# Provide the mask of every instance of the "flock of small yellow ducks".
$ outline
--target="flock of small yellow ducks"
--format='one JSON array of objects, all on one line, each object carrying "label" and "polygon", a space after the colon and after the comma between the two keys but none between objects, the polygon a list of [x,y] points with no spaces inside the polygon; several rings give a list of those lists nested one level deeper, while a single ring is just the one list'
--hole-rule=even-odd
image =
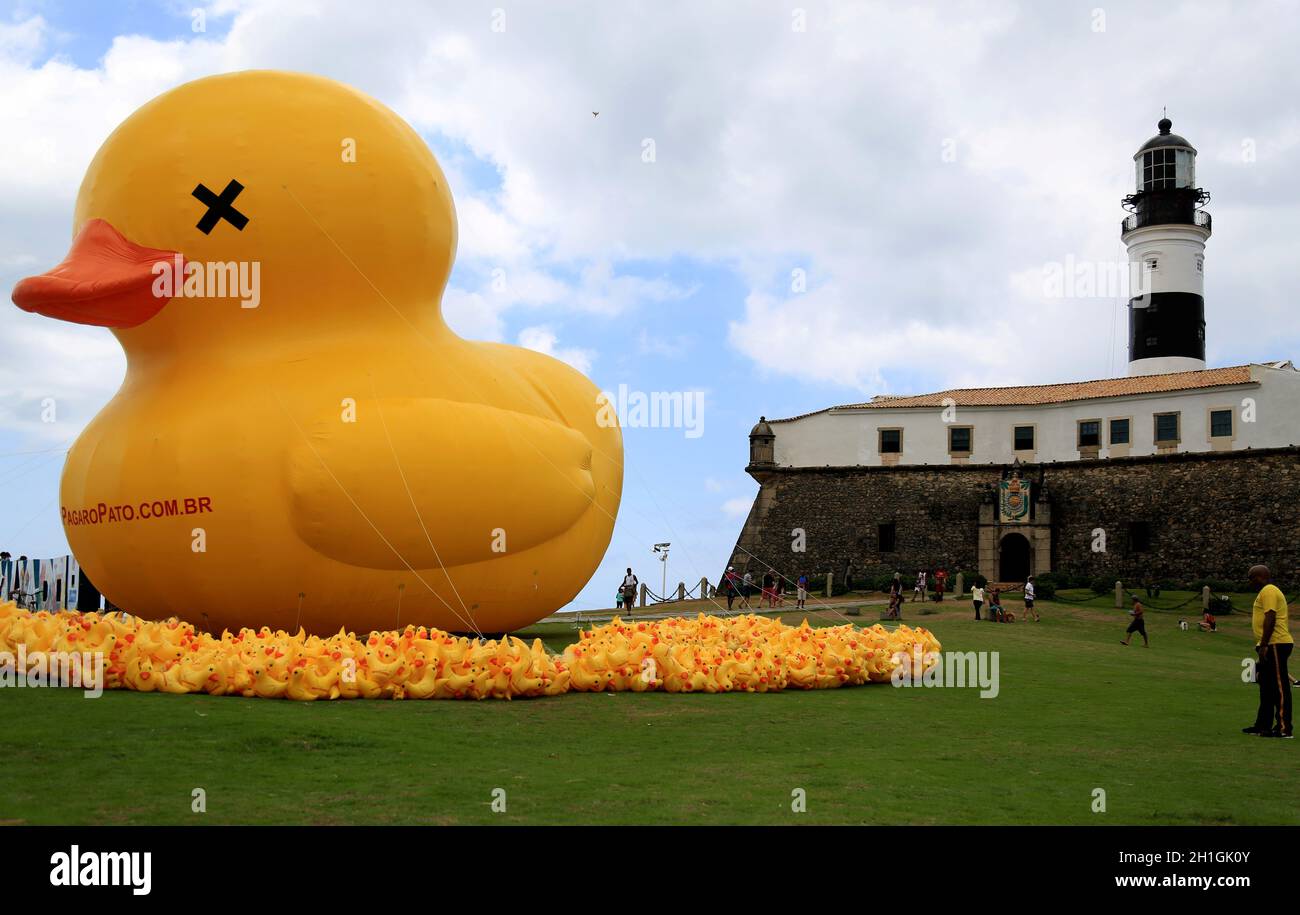
[{"label": "flock of small yellow ducks", "polygon": [[938,641],[926,629],[840,626],[813,628],[805,621],[797,627],[760,616],[678,618],[633,622],[617,619],[586,631],[559,656],[549,653],[538,638],[530,645],[515,637],[487,640],[455,636],[432,628],[409,626],[402,631],[372,632],[362,638],[344,631],[327,638],[264,628],[212,636],[180,621],[150,622],[119,614],[30,611],[0,603],[0,650],[12,654],[103,653],[105,688],[303,700],[366,698],[415,699],[472,699],[550,696],[572,691],[765,692],[792,688],[817,689],[889,681],[894,670],[940,650]]}]

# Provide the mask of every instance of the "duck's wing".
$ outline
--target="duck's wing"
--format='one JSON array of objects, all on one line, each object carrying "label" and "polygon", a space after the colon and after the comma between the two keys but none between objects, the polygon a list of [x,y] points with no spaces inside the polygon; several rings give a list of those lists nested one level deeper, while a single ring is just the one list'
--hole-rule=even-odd
[{"label": "duck's wing", "polygon": [[336,410],[300,426],[288,456],[292,522],[299,536],[320,553],[355,566],[393,570],[449,567],[514,554],[545,542],[569,528],[590,507],[595,494],[591,471],[591,446],[581,434],[557,422],[489,406],[438,399],[379,399],[358,399],[352,412]]}]

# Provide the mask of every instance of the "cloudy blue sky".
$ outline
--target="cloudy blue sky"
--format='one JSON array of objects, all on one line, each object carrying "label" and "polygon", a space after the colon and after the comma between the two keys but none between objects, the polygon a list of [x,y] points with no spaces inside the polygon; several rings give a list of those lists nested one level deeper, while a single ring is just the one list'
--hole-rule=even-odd
[{"label": "cloudy blue sky", "polygon": [[[784,416],[886,393],[1101,377],[1123,372],[1125,318],[1118,297],[1053,298],[1044,294],[1045,264],[1121,260],[1119,199],[1132,189],[1132,152],[1152,133],[1163,106],[1199,151],[1198,179],[1215,197],[1206,271],[1209,362],[1219,365],[1300,356],[1300,327],[1294,317],[1300,90],[1300,10],[1295,3],[1084,3],[622,2],[118,2],[0,2],[0,285],[55,264],[66,250],[73,202],[85,166],[110,130],[141,103],[176,84],[210,73],[265,67],[316,72],[348,82],[391,105],[424,136],[448,172],[460,219],[460,248],[444,311],[463,335],[529,345],[580,366],[605,390],[704,392],[703,435],[680,429],[627,429],[624,503],[605,563],[574,606],[605,606],[626,564],[658,583],[651,544],[671,540],[670,580],[717,576],[757,488],[744,473],[748,431],[759,415]],[[0,328],[0,548],[42,557],[67,551],[56,511],[62,453],[121,382],[125,360],[108,331],[60,324],[10,308]],[[57,422],[41,422],[46,397],[58,403]]]}]

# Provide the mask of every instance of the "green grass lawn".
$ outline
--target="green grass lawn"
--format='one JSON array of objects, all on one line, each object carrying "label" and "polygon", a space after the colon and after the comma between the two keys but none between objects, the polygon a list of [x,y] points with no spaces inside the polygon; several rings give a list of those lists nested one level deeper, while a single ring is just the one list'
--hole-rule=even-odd
[{"label": "green grass lawn", "polygon": [[[511,702],[296,702],[112,692],[91,702],[72,689],[3,689],[4,762],[0,769],[0,823],[977,823],[1168,824],[1300,823],[1294,802],[1297,744],[1246,737],[1238,729],[1253,721],[1257,688],[1241,680],[1241,660],[1252,653],[1248,617],[1233,614],[1214,635],[1176,629],[1178,614],[1148,614],[1152,648],[1119,646],[1128,618],[1121,610],[1041,602],[1042,624],[976,624],[964,599],[925,616],[909,604],[904,621],[933,629],[948,650],[1000,651],[1000,696],[982,700],[975,689],[899,689],[883,686],[761,695],[578,694]],[[573,639],[573,628],[559,623],[535,631],[557,649]],[[191,791],[206,791],[207,813],[191,813]],[[807,793],[807,813],[791,812],[792,790]],[[495,788],[506,789],[506,813],[490,810]],[[1096,788],[1106,791],[1107,813],[1091,812]],[[874,623],[878,608],[870,607],[855,622]]]}]

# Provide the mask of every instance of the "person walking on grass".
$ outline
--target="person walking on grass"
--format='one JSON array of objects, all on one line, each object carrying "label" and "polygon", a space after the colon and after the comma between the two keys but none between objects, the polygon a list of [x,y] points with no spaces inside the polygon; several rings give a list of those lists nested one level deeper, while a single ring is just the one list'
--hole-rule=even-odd
[{"label": "person walking on grass", "polygon": [[1131,612],[1133,618],[1126,631],[1126,637],[1120,643],[1126,646],[1129,645],[1131,639],[1134,632],[1140,633],[1144,641],[1144,647],[1149,647],[1149,642],[1145,628],[1144,617],[1144,609],[1139,599],[1135,597],[1133,600],[1133,608]]},{"label": "person walking on grass", "polygon": [[1036,622],[1040,621],[1039,615],[1035,608],[1035,588],[1033,576],[1029,576],[1026,582],[1024,590],[1024,601],[1026,621],[1032,616],[1033,620]]},{"label": "person walking on grass", "polygon": [[801,610],[805,609],[808,586],[808,577],[806,572],[801,572],[797,579],[797,608]]},{"label": "person walking on grass", "polygon": [[640,581],[629,566],[622,583],[623,601],[624,608],[630,615],[635,605],[637,587]]},{"label": "person walking on grass", "polygon": [[742,601],[742,608],[746,609],[750,609],[749,599],[752,593],[754,585],[753,582],[753,575],[747,569],[743,576],[741,597]]},{"label": "person walking on grass", "polygon": [[935,575],[935,583],[936,599],[939,603],[943,601],[948,577],[948,574],[945,568],[940,568]]},{"label": "person walking on grass", "polygon": [[913,602],[920,600],[924,603],[926,591],[926,580],[927,574],[925,570],[918,571],[914,588]]},{"label": "person walking on grass", "polygon": [[1259,685],[1260,700],[1255,723],[1252,727],[1243,729],[1243,733],[1287,739],[1293,738],[1292,717],[1291,680],[1286,666],[1293,647],[1293,638],[1289,631],[1289,614],[1286,600],[1281,590],[1271,582],[1271,573],[1267,566],[1255,565],[1248,571],[1250,583],[1259,590],[1252,609],[1252,627],[1257,643],[1256,679]]},{"label": "person walking on grass", "polygon": [[978,581],[972,589],[972,599],[974,608],[975,620],[978,621],[981,619],[981,609],[983,605],[985,597],[985,591]]}]

